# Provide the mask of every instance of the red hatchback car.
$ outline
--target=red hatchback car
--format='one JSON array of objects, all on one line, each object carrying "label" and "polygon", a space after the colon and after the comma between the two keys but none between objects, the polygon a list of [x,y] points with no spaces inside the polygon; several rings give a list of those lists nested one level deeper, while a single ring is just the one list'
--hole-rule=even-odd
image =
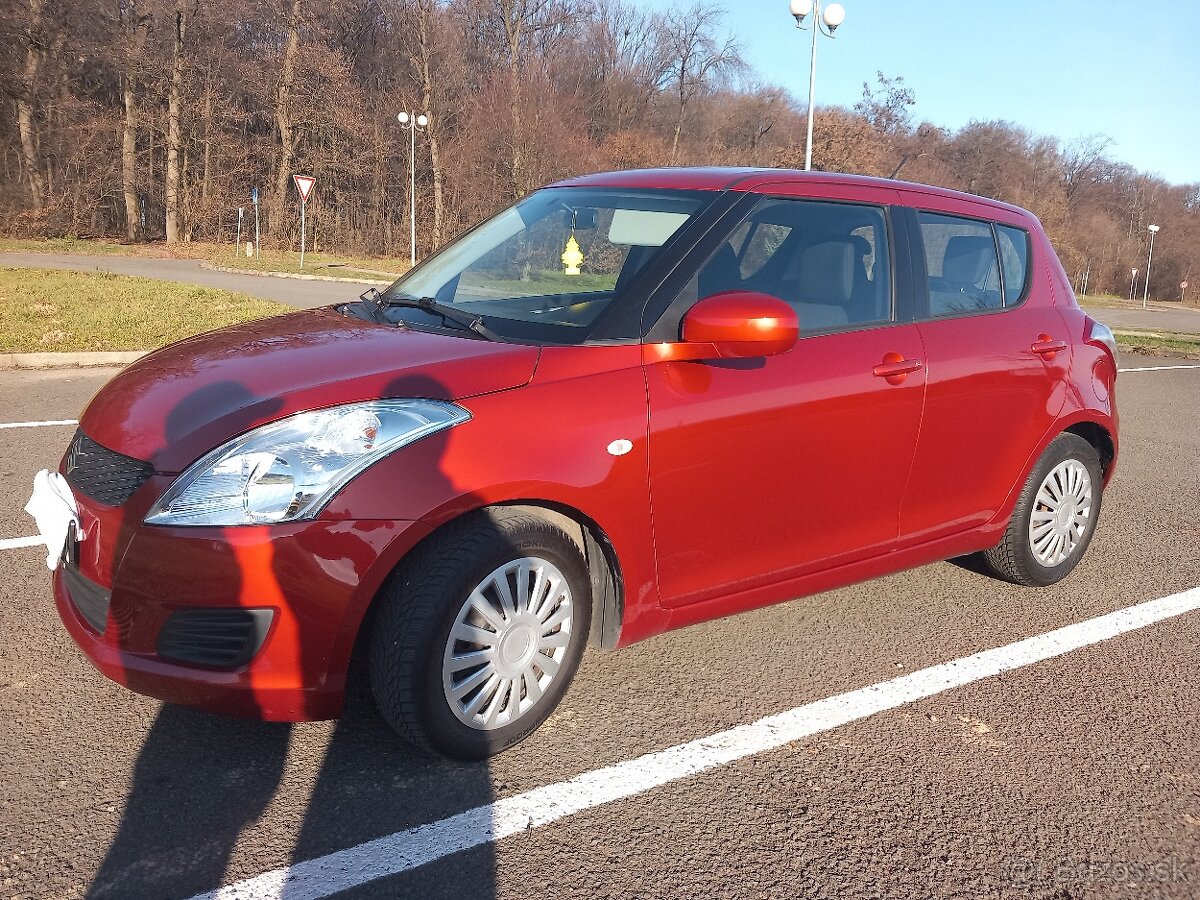
[{"label": "red hatchback car", "polygon": [[140,693],[212,710],[286,721],[338,716],[352,656],[363,654],[380,712],[407,739],[454,757],[484,757],[515,744],[538,726],[562,699],[586,644],[615,649],[663,631],[977,551],[998,576],[1031,586],[1054,583],[1072,571],[1089,544],[1118,451],[1113,335],[1082,312],[1039,221],[1022,209],[937,188],[859,177],[774,170],[674,169],[595,174],[542,189],[464,235],[384,291],[344,305],[221,329],[156,351],[122,372],[88,405],[58,473],[40,473],[31,507],[51,547],[55,599],[66,628],[101,672]]}]

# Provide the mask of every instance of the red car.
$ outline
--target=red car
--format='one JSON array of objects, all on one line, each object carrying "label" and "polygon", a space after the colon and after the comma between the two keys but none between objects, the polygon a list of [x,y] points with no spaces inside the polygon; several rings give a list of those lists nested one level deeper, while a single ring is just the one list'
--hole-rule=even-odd
[{"label": "red car", "polygon": [[595,174],[544,188],[467,233],[384,291],[338,307],[292,313],[191,338],[149,355],[114,378],[88,406],[58,473],[41,473],[31,508],[50,539],[55,599],[66,628],[101,672],[138,692],[211,710],[285,721],[337,717],[352,657],[362,653],[381,714],[408,740],[458,758],[487,757],[528,736],[560,702],[587,644],[614,649],[671,629],[973,552],[1005,580],[1041,586],[1064,579],[1087,549],[1117,457],[1116,364],[1112,332],[1082,313],[1046,235],[1030,212],[977,197],[891,180],[773,170],[674,169]]}]

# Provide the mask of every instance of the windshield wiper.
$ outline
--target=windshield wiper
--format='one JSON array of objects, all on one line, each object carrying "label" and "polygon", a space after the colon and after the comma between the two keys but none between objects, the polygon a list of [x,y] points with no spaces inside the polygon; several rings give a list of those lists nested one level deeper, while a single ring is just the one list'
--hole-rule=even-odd
[{"label": "windshield wiper", "polygon": [[485,326],[481,316],[473,316],[448,305],[442,304],[431,297],[408,298],[404,297],[386,297],[373,288],[361,297],[365,301],[373,301],[381,308],[399,307],[420,309],[438,316],[445,322],[452,323],[472,332],[489,341],[499,341],[503,340],[494,332]]}]

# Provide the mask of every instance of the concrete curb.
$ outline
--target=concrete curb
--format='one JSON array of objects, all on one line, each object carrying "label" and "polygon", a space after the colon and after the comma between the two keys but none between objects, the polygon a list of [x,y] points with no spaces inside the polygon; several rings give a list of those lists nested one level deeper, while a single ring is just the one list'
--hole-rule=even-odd
[{"label": "concrete curb", "polygon": [[119,352],[43,352],[21,353],[0,353],[0,370],[11,369],[41,369],[110,366],[125,366],[152,351],[121,351]]},{"label": "concrete curb", "polygon": [[381,280],[359,279],[297,273],[268,272],[223,266],[206,261],[200,261],[201,268],[231,274],[313,281],[323,281],[384,286],[392,284],[394,280]]}]

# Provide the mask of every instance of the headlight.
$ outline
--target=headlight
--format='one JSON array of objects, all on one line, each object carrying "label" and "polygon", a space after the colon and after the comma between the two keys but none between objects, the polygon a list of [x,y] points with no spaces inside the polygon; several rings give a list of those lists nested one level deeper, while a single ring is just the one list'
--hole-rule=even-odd
[{"label": "headlight", "polygon": [[299,414],[252,430],[212,451],[183,472],[146,516],[146,523],[163,525],[224,526],[280,523],[315,517],[341,487],[377,460],[395,450],[469,419],[471,414],[455,404],[435,400],[409,399],[368,401]]}]

